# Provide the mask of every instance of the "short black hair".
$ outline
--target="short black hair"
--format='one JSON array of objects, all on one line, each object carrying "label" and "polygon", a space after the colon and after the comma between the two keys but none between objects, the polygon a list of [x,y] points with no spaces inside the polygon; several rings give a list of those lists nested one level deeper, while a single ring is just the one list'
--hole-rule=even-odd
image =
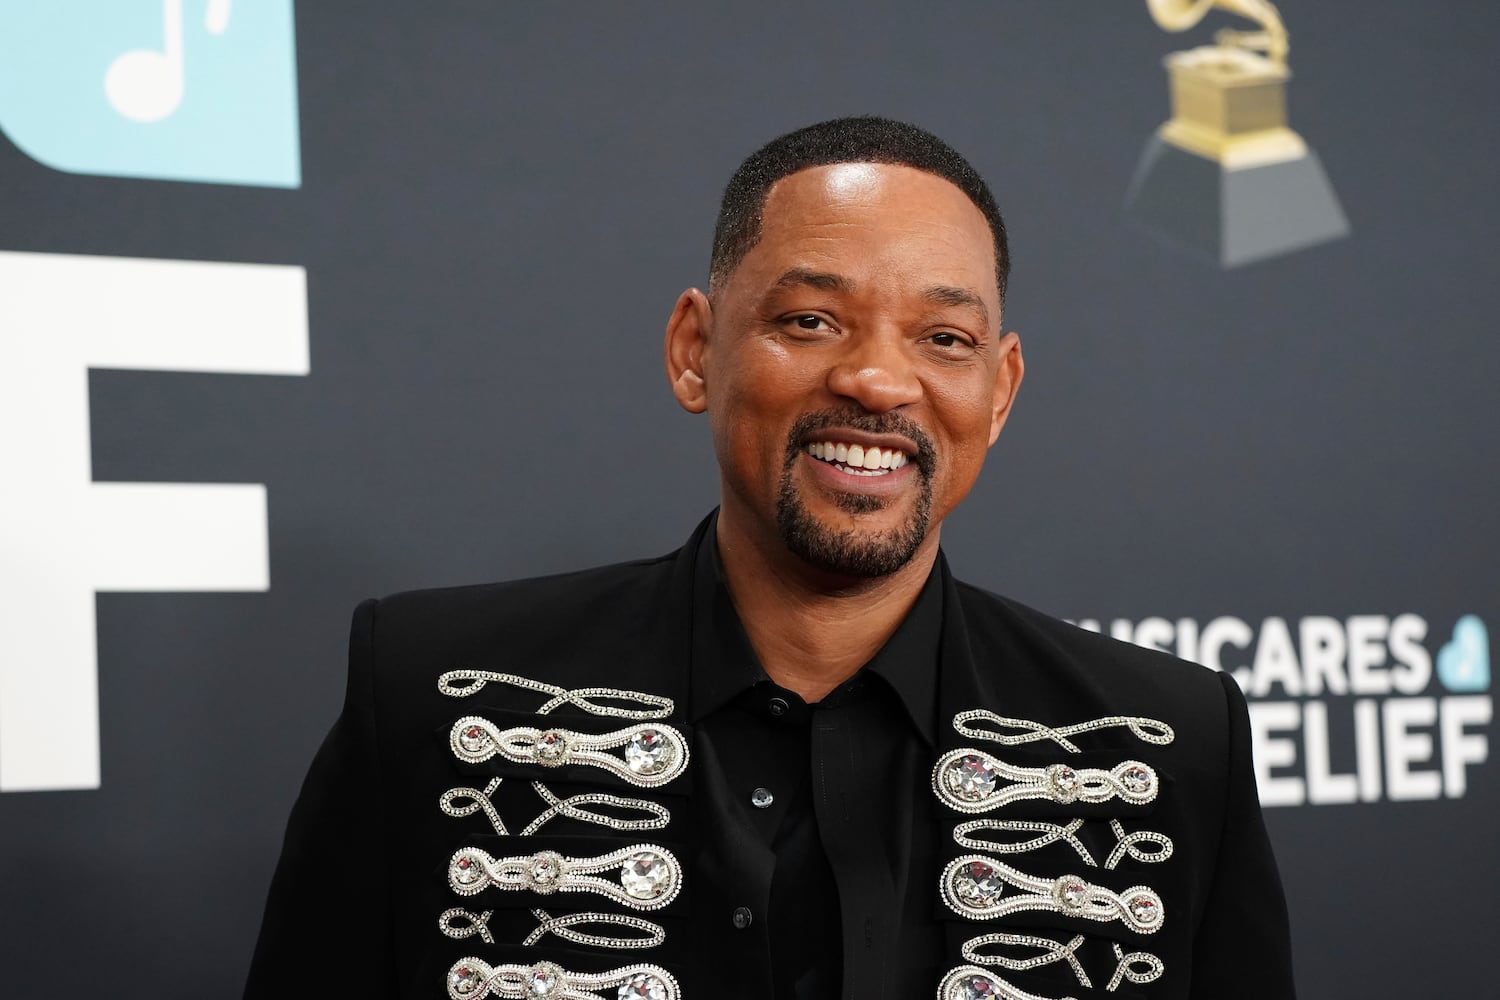
[{"label": "short black hair", "polygon": [[709,274],[711,289],[728,276],[760,239],[765,201],[772,186],[782,178],[811,167],[843,163],[872,163],[904,165],[938,176],[956,185],[984,215],[993,235],[999,296],[1004,301],[1010,265],[1007,238],[1003,218],[985,181],[964,157],[933,134],[910,124],[875,116],[856,116],[825,121],[779,136],[749,156],[734,173],[725,189],[715,228]]}]

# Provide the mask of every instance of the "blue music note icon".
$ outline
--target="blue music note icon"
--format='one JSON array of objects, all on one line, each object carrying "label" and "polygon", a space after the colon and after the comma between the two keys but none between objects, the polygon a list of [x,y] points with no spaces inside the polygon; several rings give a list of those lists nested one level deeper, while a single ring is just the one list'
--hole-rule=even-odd
[{"label": "blue music note icon", "polygon": [[67,4],[0,0],[0,131],[28,156],[52,168],[75,173],[285,187],[301,185],[293,0],[72,0]]}]

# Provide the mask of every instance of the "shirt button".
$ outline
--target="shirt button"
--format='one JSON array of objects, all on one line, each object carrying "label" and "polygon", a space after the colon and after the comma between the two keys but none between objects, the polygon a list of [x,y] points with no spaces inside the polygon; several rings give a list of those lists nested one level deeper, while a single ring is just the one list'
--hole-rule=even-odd
[{"label": "shirt button", "polygon": [[734,927],[741,930],[748,928],[752,922],[752,914],[749,908],[741,906],[737,908],[733,911],[732,920]]},{"label": "shirt button", "polygon": [[[774,803],[774,797],[772,793],[769,789],[762,787],[758,787],[753,790],[751,797],[751,801],[754,806],[761,809],[769,808]],[[748,919],[748,909],[745,911]]]},{"label": "shirt button", "polygon": [[771,714],[776,717],[780,717],[785,715],[789,708],[789,703],[784,699],[778,696],[770,699],[769,704],[769,710]]}]

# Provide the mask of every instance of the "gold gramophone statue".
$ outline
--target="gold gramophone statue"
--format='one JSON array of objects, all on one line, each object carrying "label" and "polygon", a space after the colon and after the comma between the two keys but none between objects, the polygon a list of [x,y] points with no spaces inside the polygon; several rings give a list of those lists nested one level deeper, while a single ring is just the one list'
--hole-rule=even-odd
[{"label": "gold gramophone statue", "polygon": [[1172,116],[1147,143],[1127,196],[1126,213],[1148,228],[1212,256],[1223,266],[1232,267],[1346,236],[1349,225],[1317,156],[1287,124],[1286,103],[1288,36],[1276,7],[1267,0],[1146,0],[1150,13],[1160,27],[1176,33],[1196,26],[1214,7],[1256,22],[1258,30],[1220,30],[1213,44],[1171,54],[1164,59],[1170,82]]}]

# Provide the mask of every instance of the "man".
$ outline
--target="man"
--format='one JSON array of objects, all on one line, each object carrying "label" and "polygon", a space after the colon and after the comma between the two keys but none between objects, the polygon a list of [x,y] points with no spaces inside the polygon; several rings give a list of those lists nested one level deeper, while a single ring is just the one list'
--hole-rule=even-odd
[{"label": "man", "polygon": [[1012,406],[1024,372],[1018,338],[1000,327],[1009,260],[1003,223],[985,183],[960,156],[927,132],[880,118],[818,124],[777,139],[745,161],[727,188],[714,240],[708,292],[684,291],[667,325],[665,356],[674,395],[687,411],[708,414],[720,467],[721,504],[677,554],[538,581],[405,594],[362,605],[354,617],[347,704],[306,779],[273,884],[246,996],[468,997],[1025,998],[1034,997],[1291,998],[1286,910],[1254,792],[1245,703],[1228,677],[1092,634],[952,580],[938,547],[942,522],[970,489]]}]

